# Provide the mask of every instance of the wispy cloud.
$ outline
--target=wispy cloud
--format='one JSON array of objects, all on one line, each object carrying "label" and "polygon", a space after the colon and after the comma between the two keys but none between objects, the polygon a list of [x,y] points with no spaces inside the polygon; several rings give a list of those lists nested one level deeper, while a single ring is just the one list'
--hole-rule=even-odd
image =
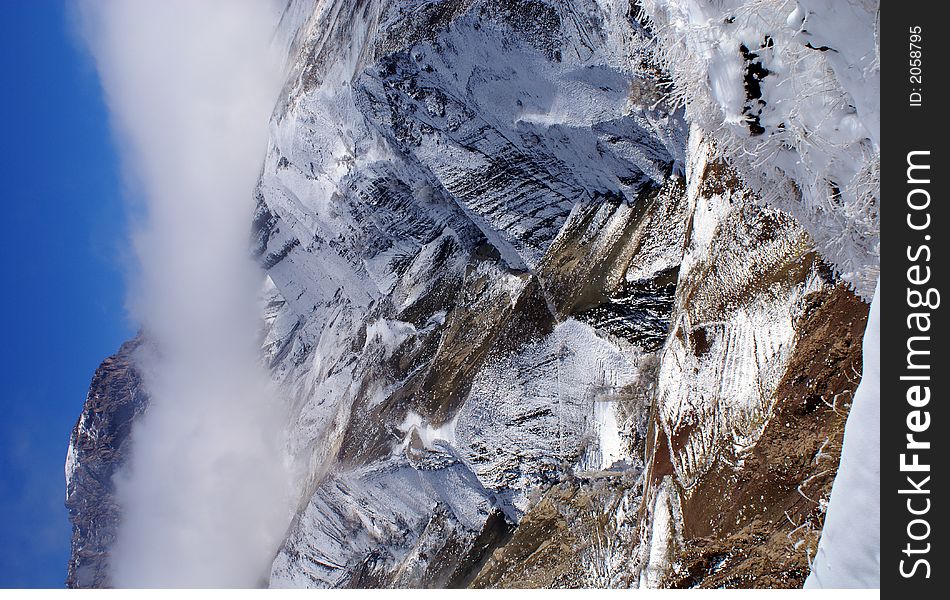
[{"label": "wispy cloud", "polygon": [[148,336],[153,351],[140,357],[151,399],[149,410],[133,430],[133,455],[116,488],[124,516],[112,555],[113,583],[119,586],[253,586],[261,583],[290,518],[288,474],[284,452],[282,411],[258,362],[256,339],[259,312],[255,302],[262,277],[247,256],[254,187],[266,149],[268,120],[281,83],[281,71],[270,42],[280,13],[275,3],[261,0],[79,0],[81,27],[94,55],[133,188],[145,199],[145,221],[132,237],[139,264],[129,308]]}]

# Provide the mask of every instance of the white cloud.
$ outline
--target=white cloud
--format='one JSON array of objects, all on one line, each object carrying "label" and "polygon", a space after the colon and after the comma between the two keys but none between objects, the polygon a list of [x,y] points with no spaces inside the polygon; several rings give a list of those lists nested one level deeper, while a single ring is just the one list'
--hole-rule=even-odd
[{"label": "white cloud", "polygon": [[129,308],[144,329],[154,349],[140,357],[151,399],[149,410],[133,430],[133,453],[126,473],[117,480],[117,495],[124,515],[112,556],[113,583],[120,587],[253,586],[262,582],[291,517],[289,479],[283,441],[284,414],[257,359],[258,308],[255,301],[262,277],[248,257],[254,185],[266,150],[268,121],[283,77],[271,43],[280,7],[263,0],[108,0],[80,0],[80,24],[95,58],[134,191],[145,199],[145,221],[132,238],[139,264]]}]

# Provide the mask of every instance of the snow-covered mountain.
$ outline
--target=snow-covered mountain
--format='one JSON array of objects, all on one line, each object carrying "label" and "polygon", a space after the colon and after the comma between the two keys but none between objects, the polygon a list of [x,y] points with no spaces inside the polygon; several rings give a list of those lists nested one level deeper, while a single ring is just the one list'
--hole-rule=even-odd
[{"label": "snow-covered mountain", "polygon": [[66,503],[73,525],[73,536],[66,584],[70,587],[104,587],[109,585],[109,550],[116,538],[119,515],[113,478],[128,458],[131,445],[130,435],[133,422],[146,406],[148,401],[141,377],[134,364],[134,355],[142,340],[137,338],[122,345],[116,354],[104,360],[95,373],[83,409],[71,435],[65,467]]},{"label": "snow-covered mountain", "polygon": [[[292,409],[288,438],[298,486],[298,510],[269,572],[272,587],[801,586],[816,550],[838,462],[850,402],[861,376],[861,342],[877,267],[876,114],[865,79],[873,76],[873,28],[846,37],[850,45],[837,51],[810,3],[649,2],[643,7],[621,0],[293,0],[286,8],[279,37],[288,47],[288,78],[273,117],[252,226],[254,250],[266,271],[261,356]],[[108,554],[118,517],[110,480],[126,456],[132,421],[148,404],[135,372],[133,343],[100,366],[69,445],[66,500],[74,526],[69,586],[108,586]],[[771,80],[805,78],[787,62],[792,54],[823,77],[823,99],[797,102]],[[827,136],[829,127],[840,134],[834,161],[795,135]],[[849,4],[872,24],[875,6]],[[684,51],[707,60],[681,65]],[[793,12],[779,21],[770,9]]]}]

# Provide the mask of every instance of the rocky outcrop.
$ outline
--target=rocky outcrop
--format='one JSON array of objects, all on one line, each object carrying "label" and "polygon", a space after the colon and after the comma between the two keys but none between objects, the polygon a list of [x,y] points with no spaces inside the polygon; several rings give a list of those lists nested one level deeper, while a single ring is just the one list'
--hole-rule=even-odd
[{"label": "rocky outcrop", "polygon": [[638,514],[641,486],[637,467],[566,476],[565,481],[552,485],[523,517],[511,536],[496,547],[469,584],[473,588],[552,588],[629,587],[636,582],[630,567],[635,564],[638,545]]},{"label": "rocky outcrop", "polygon": [[869,307],[845,287],[817,257],[809,240],[794,221],[778,211],[758,208],[721,164],[707,160],[701,140],[691,147],[690,196],[692,223],[678,283],[674,327],[663,351],[646,452],[647,460],[642,516],[640,584],[667,587],[800,587],[808,574],[840,455],[845,418],[861,373],[861,340]]},{"label": "rocky outcrop", "polygon": [[662,585],[672,587],[746,587],[769,588],[802,587],[815,553],[840,455],[845,422],[861,369],[861,340],[867,316],[867,306],[841,285],[808,296],[803,313],[796,324],[797,341],[785,373],[774,394],[774,404],[769,421],[753,448],[743,454],[724,452],[696,486],[681,496],[682,542]]}]

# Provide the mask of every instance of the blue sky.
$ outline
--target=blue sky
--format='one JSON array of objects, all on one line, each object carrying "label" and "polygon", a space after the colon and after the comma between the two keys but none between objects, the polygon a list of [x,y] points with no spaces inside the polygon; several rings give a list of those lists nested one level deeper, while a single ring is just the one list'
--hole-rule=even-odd
[{"label": "blue sky", "polygon": [[3,120],[0,171],[3,193],[3,233],[0,237],[5,268],[0,306],[3,323],[0,435],[0,587],[62,587],[69,550],[70,529],[63,503],[63,464],[70,431],[80,411],[92,375],[98,363],[134,333],[123,308],[125,214],[117,159],[108,127],[108,119],[93,64],[72,30],[65,2],[53,0],[0,0],[0,75],[0,114]]}]

